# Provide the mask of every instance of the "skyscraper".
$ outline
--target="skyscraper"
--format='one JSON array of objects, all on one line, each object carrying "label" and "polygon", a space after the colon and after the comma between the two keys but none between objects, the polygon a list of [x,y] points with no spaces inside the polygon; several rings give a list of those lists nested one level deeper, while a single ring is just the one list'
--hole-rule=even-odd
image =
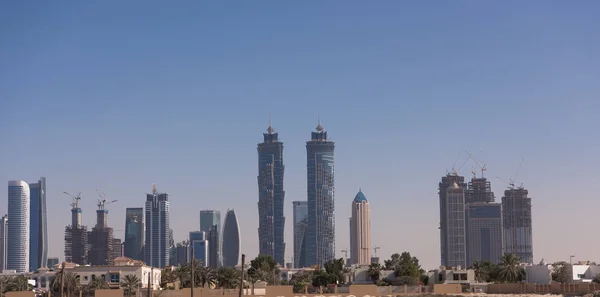
[{"label": "skyscraper", "polygon": [[512,186],[505,191],[502,200],[503,224],[504,254],[515,254],[520,257],[522,263],[533,263],[532,224],[531,200],[528,196],[528,191],[522,187],[516,188]]},{"label": "skyscraper", "polygon": [[[200,210],[200,230],[205,232],[209,238],[210,243],[211,247],[209,251],[211,264],[210,263],[211,268],[217,268],[221,265],[222,261],[222,253],[221,216],[220,211],[214,210]],[[215,225],[216,225],[216,229],[212,230]]]},{"label": "skyscraper", "polygon": [[29,230],[30,224],[30,192],[29,185],[23,181],[8,181],[8,217],[10,221],[8,224],[7,247],[7,270],[14,270],[18,273],[27,272],[29,268],[29,256],[30,234]]},{"label": "skyscraper", "polygon": [[224,267],[233,267],[239,264],[240,251],[240,245],[241,241],[238,221],[235,213],[233,209],[227,211],[224,221],[223,230],[222,235],[223,233],[223,254],[222,254]]},{"label": "skyscraper", "polygon": [[306,231],[308,224],[308,205],[306,201],[293,201],[293,216],[294,224],[293,228],[294,238],[294,268],[302,268],[307,267],[306,262]]},{"label": "skyscraper", "polygon": [[78,205],[79,200],[81,199],[81,195],[73,196],[67,193],[69,195],[73,198],[71,213],[72,214],[71,225],[66,226],[65,231],[65,262],[72,262],[76,264],[83,265],[88,264],[88,236],[87,227],[82,224],[82,210]]},{"label": "skyscraper", "polygon": [[144,261],[143,251],[144,243],[144,208],[126,208],[125,231],[124,256],[132,259]]},{"label": "skyscraper", "polygon": [[307,152],[307,191],[308,213],[307,244],[307,265],[322,265],[328,261],[335,258],[335,225],[334,186],[334,142],[328,140],[328,135],[319,121],[316,131],[311,133],[311,140],[307,142],[306,146]]},{"label": "skyscraper", "polygon": [[359,190],[352,203],[351,208],[352,217],[350,219],[350,253],[351,251],[350,263],[355,264],[366,265],[370,264],[371,258],[370,249],[371,251],[370,216],[370,210],[369,203],[363,193]]},{"label": "skyscraper", "polygon": [[145,261],[147,265],[160,268],[169,265],[170,255],[170,243],[171,239],[169,233],[170,228],[169,223],[169,208],[168,193],[158,193],[154,184],[152,190],[152,194],[147,194],[147,198],[145,207],[146,214],[145,251]]},{"label": "skyscraper", "polygon": [[90,265],[109,265],[112,259],[114,243],[113,242],[114,237],[113,232],[113,228],[108,227],[108,211],[105,207],[105,199],[98,202],[98,210],[96,211],[97,217],[97,223],[88,234],[88,241],[90,248],[88,254]]},{"label": "skyscraper", "polygon": [[468,185],[468,189],[466,203],[481,202],[487,203],[494,202],[495,198],[494,194],[491,189],[491,183],[487,179],[483,177],[479,178],[473,177]]},{"label": "skyscraper", "polygon": [[206,233],[203,231],[195,231],[189,233],[190,254],[195,260],[199,260],[202,266],[208,266],[209,258],[209,242],[206,238]]},{"label": "skyscraper", "polygon": [[278,135],[270,124],[267,130],[267,133],[263,133],[264,142],[257,145],[258,157],[258,187],[259,199],[258,203],[259,225],[258,231],[259,239],[259,254],[272,256],[278,264],[285,265],[285,255],[284,228],[285,224],[284,209],[284,202],[285,194],[283,185],[284,179],[283,148],[283,142],[279,142]]},{"label": "skyscraper", "polygon": [[5,215],[0,219],[0,272],[6,270],[7,258],[7,252],[8,230],[8,217],[9,216]]},{"label": "skyscraper", "polygon": [[467,253],[467,265],[470,266],[476,261],[489,261],[498,264],[502,256],[502,216],[501,205],[498,203],[474,202],[466,205],[466,231]]},{"label": "skyscraper", "polygon": [[29,271],[33,272],[38,270],[39,268],[46,267],[47,261],[48,243],[47,224],[46,201],[46,181],[45,177],[41,177],[37,183],[29,183],[30,193],[30,240],[29,263]]},{"label": "skyscraper", "polygon": [[113,238],[112,243],[112,247],[110,259],[111,264],[116,258],[124,256],[123,252],[123,244],[121,239],[117,238]]},{"label": "skyscraper", "polygon": [[455,267],[460,266],[466,269],[466,234],[465,211],[465,188],[460,187],[456,182],[453,182],[451,186],[447,188],[446,193],[446,226],[447,260],[446,266],[451,267]]},{"label": "skyscraper", "polygon": [[448,259],[448,244],[447,240],[448,236],[447,226],[448,226],[446,198],[447,193],[447,189],[455,183],[466,192],[467,190],[467,185],[463,176],[458,175],[455,171],[454,173],[449,173],[445,176],[444,176],[439,184],[439,188],[440,216],[440,241],[441,261],[441,265],[446,267],[450,266]]}]

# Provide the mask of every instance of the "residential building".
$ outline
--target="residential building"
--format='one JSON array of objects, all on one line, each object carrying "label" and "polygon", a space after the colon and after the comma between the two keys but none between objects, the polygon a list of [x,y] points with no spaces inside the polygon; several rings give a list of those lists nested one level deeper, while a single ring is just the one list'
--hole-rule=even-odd
[{"label": "residential building", "polygon": [[59,264],[59,258],[57,257],[48,257],[47,262],[47,268],[52,269],[57,265]]},{"label": "residential building", "polygon": [[[570,264],[565,264],[563,268],[567,279],[568,283],[591,283],[597,275],[600,275],[600,266],[586,261]],[[552,284],[552,274],[554,270],[553,266],[542,262],[538,265],[529,265],[525,266],[525,273],[527,283],[544,284]]]},{"label": "residential building", "polygon": [[465,188],[460,187],[455,181],[451,186],[447,188],[445,200],[446,204],[445,208],[446,212],[446,226],[447,262],[446,267],[467,267],[466,250],[466,233],[465,210]]},{"label": "residential building", "polygon": [[7,270],[14,270],[18,273],[28,272],[29,268],[29,256],[30,234],[29,230],[30,224],[30,192],[29,185],[23,181],[8,181],[8,217],[11,221],[8,223],[7,246]]},{"label": "residential building", "polygon": [[466,231],[467,253],[467,267],[476,261],[480,262],[487,261],[497,264],[501,261],[503,244],[502,237],[502,217],[501,204],[497,203],[475,202],[466,205]]},{"label": "residential building", "polygon": [[46,177],[41,177],[37,183],[29,183],[30,193],[30,230],[29,271],[34,272],[41,268],[46,267],[47,262],[48,242],[47,222],[46,203]]},{"label": "residential building", "polygon": [[257,146],[258,156],[258,190],[259,196],[258,203],[259,225],[258,231],[259,241],[259,254],[272,256],[276,262],[283,266],[285,263],[285,255],[284,228],[285,224],[284,207],[285,192],[284,191],[284,184],[283,142],[279,141],[277,134],[270,123],[266,133],[263,133],[264,141]]},{"label": "residential building", "polygon": [[523,263],[533,263],[532,221],[531,204],[531,198],[528,197],[528,191],[522,187],[506,189],[502,198],[503,224],[504,254],[517,254]]},{"label": "residential building", "polygon": [[147,194],[147,197],[145,209],[146,213],[145,220],[145,261],[147,265],[160,268],[169,265],[172,234],[170,236],[169,215],[169,202],[167,193],[159,193],[156,189],[155,185],[152,186],[152,194]]},{"label": "residential building", "polygon": [[362,191],[360,189],[354,199],[351,206],[350,231],[350,264],[369,265],[371,258],[371,244],[370,211],[369,203]]},{"label": "residential building", "polygon": [[144,246],[144,208],[126,208],[125,231],[124,256],[136,260],[144,260],[143,248]]},{"label": "residential building", "polygon": [[207,236],[209,243],[209,247],[208,249],[209,253],[208,260],[208,266],[211,268],[216,269],[220,267],[219,253],[220,247],[220,231],[219,226],[215,224],[210,229]]},{"label": "residential building", "polygon": [[241,241],[238,221],[235,213],[233,209],[227,211],[224,221],[222,235],[223,233],[223,251],[222,258],[223,256],[223,261],[222,265],[225,267],[234,267],[239,264],[240,254],[240,247]]},{"label": "residential building", "polygon": [[334,142],[328,140],[328,134],[319,121],[316,131],[311,133],[311,140],[307,142],[306,146],[307,152],[307,191],[308,213],[307,244],[307,265],[321,265],[335,258],[335,204],[334,197],[335,193],[334,184],[334,177],[335,173],[334,166]]},{"label": "residential building", "polygon": [[447,207],[446,197],[447,193],[447,189],[455,183],[466,192],[467,190],[467,185],[463,176],[458,175],[455,171],[446,175],[447,176],[443,176],[441,182],[438,184],[440,208],[440,240],[441,262],[441,266],[449,266],[448,255],[449,250],[447,241],[448,237],[448,232],[447,228],[448,224],[447,211],[446,207]]},{"label": "residential building", "polygon": [[79,200],[82,199],[80,195],[73,197],[71,213],[72,216],[71,221],[71,225],[65,226],[65,261],[68,262],[80,265],[88,264],[88,234],[87,227],[82,224],[82,210],[78,205]]},{"label": "residential building", "polygon": [[194,259],[199,261],[204,266],[208,266],[209,260],[209,242],[206,237],[206,232],[202,231],[189,232],[189,242],[190,254]]},{"label": "residential building", "polygon": [[307,201],[293,201],[293,219],[294,223],[293,227],[294,239],[294,268],[303,268],[308,266],[306,260],[306,231],[308,224],[308,205]]},{"label": "residential building", "polygon": [[8,215],[4,215],[0,220],[0,272],[6,270],[7,260],[7,254],[8,232]]},{"label": "residential building", "polygon": [[438,269],[430,271],[427,274],[429,280],[427,284],[471,284],[476,283],[475,272],[474,270],[468,269],[464,268],[446,269]]},{"label": "residential building", "polygon": [[105,202],[101,200],[98,204],[98,210],[96,211],[97,217],[97,223],[88,234],[89,252],[88,250],[89,263],[96,266],[101,265],[109,265],[111,262],[113,254],[114,239],[113,228],[108,227],[108,211],[105,207]]},{"label": "residential building", "polygon": [[[210,261],[213,262],[214,266],[211,263],[211,268],[217,268],[221,266],[222,260],[222,252],[221,215],[220,211],[216,210],[200,210],[200,231],[203,231],[208,235],[211,246],[212,246],[209,251],[210,257]],[[216,229],[211,232],[216,224]]]}]

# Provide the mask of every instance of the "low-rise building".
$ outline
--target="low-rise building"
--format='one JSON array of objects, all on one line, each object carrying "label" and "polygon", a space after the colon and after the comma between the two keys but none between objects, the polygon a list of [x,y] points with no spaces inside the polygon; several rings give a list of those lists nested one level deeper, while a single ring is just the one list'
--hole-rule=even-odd
[{"label": "low-rise building", "polygon": [[434,284],[471,284],[476,283],[475,275],[475,271],[471,269],[462,269],[460,266],[455,268],[443,268],[432,270],[427,273],[428,279],[429,277],[428,283],[429,285]]},{"label": "low-rise building", "polygon": [[[600,274],[600,265],[593,264],[588,262],[581,262],[574,264],[565,264],[564,268],[569,283],[587,282],[587,283],[591,282],[596,276]],[[541,263],[538,265],[525,266],[526,281],[530,283],[543,284],[552,284],[552,274],[554,270],[553,266],[545,263]]]}]

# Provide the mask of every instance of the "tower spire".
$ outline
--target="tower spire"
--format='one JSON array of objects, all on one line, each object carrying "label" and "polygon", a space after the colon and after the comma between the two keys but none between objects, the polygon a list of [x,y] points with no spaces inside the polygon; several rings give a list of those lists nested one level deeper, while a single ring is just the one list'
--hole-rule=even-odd
[{"label": "tower spire", "polygon": [[269,114],[269,126],[267,130],[268,133],[271,134],[275,131],[272,125],[272,113],[270,109]]},{"label": "tower spire", "polygon": [[320,111],[318,111],[318,127],[317,125],[316,129],[318,132],[322,132],[324,129],[324,128],[321,123],[320,116]]}]

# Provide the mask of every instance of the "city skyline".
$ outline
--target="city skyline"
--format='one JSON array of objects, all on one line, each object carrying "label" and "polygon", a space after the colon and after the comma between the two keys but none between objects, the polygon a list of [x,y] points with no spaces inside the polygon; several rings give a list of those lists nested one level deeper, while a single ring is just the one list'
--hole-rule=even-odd
[{"label": "city skyline", "polygon": [[[568,217],[593,217],[600,204],[592,187],[598,179],[597,136],[596,127],[600,126],[598,92],[600,42],[596,37],[598,2],[585,2],[580,5],[534,0],[515,4],[443,2],[434,8],[421,2],[379,2],[366,6],[352,1],[343,5],[333,2],[277,4],[259,3],[226,6],[219,2],[167,6],[135,1],[116,6],[108,3],[38,3],[35,10],[25,1],[1,2],[0,17],[2,44],[0,79],[2,106],[0,113],[2,147],[0,180],[34,181],[47,176],[49,256],[63,256],[64,225],[70,225],[70,199],[61,192],[82,193],[83,225],[95,226],[95,189],[101,189],[120,204],[111,209],[110,226],[123,230],[126,207],[144,207],[142,197],[154,182],[170,194],[171,225],[177,243],[197,228],[198,210],[235,208],[242,237],[241,252],[251,258],[258,254],[257,178],[256,144],[262,141],[270,110],[285,147],[285,229],[286,257],[293,255],[292,201],[306,200],[306,141],[317,122],[318,113],[336,145],[336,198],[343,197],[336,205],[336,257],[349,245],[348,207],[341,204],[361,187],[372,199],[372,244],[381,247],[377,254],[383,259],[396,252],[410,251],[426,269],[440,266],[438,193],[435,184],[466,148],[487,165],[486,175],[499,202],[507,185],[498,179],[513,179],[521,158],[525,159],[519,177],[533,200],[534,262],[576,259],[595,260],[600,239],[592,238],[589,245],[571,247],[582,236],[575,219],[557,220],[555,215],[582,204],[587,207],[563,214]],[[388,237],[387,225],[410,225],[417,220],[423,224],[404,233],[402,239]],[[0,191],[0,215],[7,214],[7,191]],[[469,161],[458,174],[468,176],[474,164]],[[115,230],[115,237],[123,238],[124,232]],[[551,234],[564,234],[562,242]]]}]

